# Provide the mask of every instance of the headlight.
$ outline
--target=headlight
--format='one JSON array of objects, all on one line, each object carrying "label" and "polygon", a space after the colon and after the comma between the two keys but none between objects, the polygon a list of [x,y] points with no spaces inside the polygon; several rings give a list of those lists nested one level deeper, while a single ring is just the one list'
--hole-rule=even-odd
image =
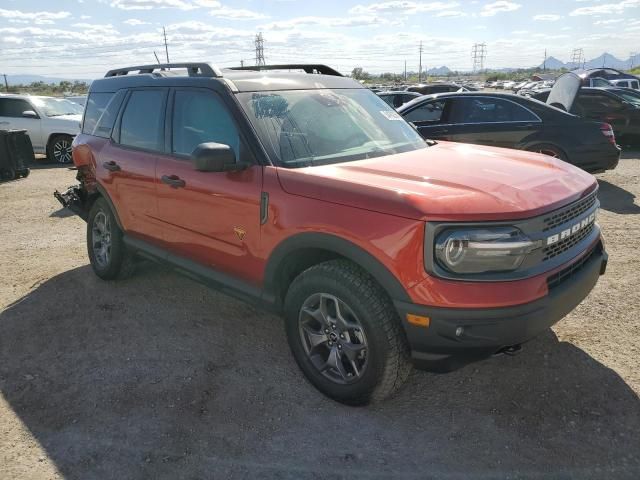
[{"label": "headlight", "polygon": [[435,256],[439,265],[449,271],[461,274],[472,274],[476,273],[510,271],[517,269],[522,263],[526,255],[536,247],[536,243],[532,241],[518,229],[514,227],[492,227],[488,228],[460,228],[448,229],[437,236],[435,243]]}]

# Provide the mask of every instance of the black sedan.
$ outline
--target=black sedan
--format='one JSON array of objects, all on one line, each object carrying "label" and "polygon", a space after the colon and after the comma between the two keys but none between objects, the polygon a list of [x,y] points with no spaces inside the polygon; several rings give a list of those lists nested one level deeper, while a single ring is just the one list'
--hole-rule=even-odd
[{"label": "black sedan", "polygon": [[[596,120],[611,124],[617,137],[640,137],[640,92],[634,90],[613,87],[593,88],[582,87],[572,107],[571,112],[585,119]],[[550,89],[533,95],[532,98],[546,102],[549,95]]]},{"label": "black sedan", "polygon": [[510,94],[465,92],[423,96],[400,107],[398,111],[406,120],[414,124],[424,138],[520,149],[542,153],[559,158],[591,172],[598,172],[615,168],[619,159],[620,151],[609,125],[605,123],[587,121],[559,109],[529,98]]}]

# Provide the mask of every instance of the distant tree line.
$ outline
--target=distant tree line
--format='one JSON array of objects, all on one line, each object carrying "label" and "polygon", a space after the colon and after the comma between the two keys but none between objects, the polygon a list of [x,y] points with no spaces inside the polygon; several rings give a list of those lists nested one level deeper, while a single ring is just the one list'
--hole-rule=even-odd
[{"label": "distant tree line", "polygon": [[2,85],[2,93],[12,93],[27,94],[51,96],[82,95],[87,93],[89,86],[86,82],[80,81],[62,81],[58,83],[48,83],[40,81],[27,84],[9,85],[8,90],[5,85]]}]

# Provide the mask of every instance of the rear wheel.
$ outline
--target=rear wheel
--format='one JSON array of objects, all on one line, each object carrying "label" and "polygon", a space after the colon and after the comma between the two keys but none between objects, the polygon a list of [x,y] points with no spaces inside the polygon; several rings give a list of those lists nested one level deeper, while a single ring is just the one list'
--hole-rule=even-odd
[{"label": "rear wheel", "polygon": [[533,145],[526,150],[547,155],[567,162],[567,157],[565,153],[559,148],[553,145],[549,144],[540,144],[536,145]]},{"label": "rear wheel", "polygon": [[72,160],[72,137],[68,135],[56,135],[50,139],[47,149],[47,158],[52,162],[63,164],[69,164]]},{"label": "rear wheel", "polygon": [[386,293],[374,279],[356,265],[346,260],[334,260],[311,267],[294,280],[285,298],[285,322],[288,341],[295,359],[309,381],[321,392],[337,401],[352,405],[361,405],[382,400],[398,389],[406,379],[411,369],[408,354],[408,346],[396,312]]},{"label": "rear wheel", "polygon": [[105,280],[128,278],[133,272],[134,268],[134,255],[128,251],[124,243],[122,230],[118,227],[115,217],[108,204],[103,198],[98,198],[91,209],[87,224],[87,239],[88,255],[93,269],[97,276]]}]

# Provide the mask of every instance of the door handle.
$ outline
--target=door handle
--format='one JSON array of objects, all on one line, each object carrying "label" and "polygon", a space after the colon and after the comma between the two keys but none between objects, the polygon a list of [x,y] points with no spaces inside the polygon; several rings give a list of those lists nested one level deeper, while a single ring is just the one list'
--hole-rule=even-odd
[{"label": "door handle", "polygon": [[447,129],[440,129],[432,131],[433,134],[445,134],[449,132],[449,130]]},{"label": "door handle", "polygon": [[186,186],[186,182],[178,177],[177,175],[172,175],[168,176],[164,174],[161,178],[162,183],[164,183],[168,185],[173,188],[182,188]]},{"label": "door handle", "polygon": [[121,169],[120,166],[114,161],[108,161],[110,162],[105,162],[103,163],[103,167],[108,170],[113,172],[122,170]]}]

